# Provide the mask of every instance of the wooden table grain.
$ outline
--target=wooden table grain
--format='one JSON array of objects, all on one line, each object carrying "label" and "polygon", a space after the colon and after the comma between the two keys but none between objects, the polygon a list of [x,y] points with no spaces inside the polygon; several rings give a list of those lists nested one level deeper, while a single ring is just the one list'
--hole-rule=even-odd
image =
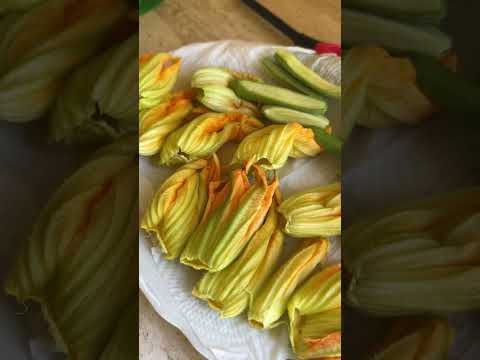
[{"label": "wooden table grain", "polygon": [[232,39],[246,40],[288,45],[291,41],[250,9],[239,0],[165,0],[162,4],[155,10],[143,16],[140,20],[140,52],[159,51],[169,51],[188,44],[199,42]]},{"label": "wooden table grain", "polygon": [[[291,40],[281,33],[239,0],[164,0],[158,8],[140,18],[140,53],[160,51],[170,51],[185,45],[198,42],[232,39],[252,41],[282,45],[292,45]],[[175,328],[160,317],[156,313],[144,296],[140,293],[139,310],[139,332],[140,360],[197,360],[204,359],[201,355],[197,353],[185,337]],[[336,8],[331,5],[333,0],[326,1],[315,1],[318,7],[318,13],[328,17],[333,25],[339,28],[339,4]],[[291,0],[274,0],[278,2],[291,4]]]}]

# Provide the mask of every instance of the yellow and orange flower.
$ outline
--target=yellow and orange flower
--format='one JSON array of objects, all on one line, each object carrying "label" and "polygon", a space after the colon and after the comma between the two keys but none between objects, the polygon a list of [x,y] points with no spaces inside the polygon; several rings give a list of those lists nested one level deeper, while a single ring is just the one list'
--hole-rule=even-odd
[{"label": "yellow and orange flower", "polygon": [[329,244],[328,240],[320,239],[315,241],[308,241],[285,263],[278,269],[262,288],[254,297],[249,310],[248,317],[249,323],[256,328],[265,329],[269,329],[277,326],[281,323],[280,319],[287,309],[288,302],[298,285],[302,283],[312,272],[321,261],[325,259],[329,248]]},{"label": "yellow and orange flower", "polygon": [[104,349],[118,321],[119,315],[138,293],[138,273],[131,271],[137,267],[138,211],[138,165],[137,140],[134,135],[100,150],[93,158],[67,179],[50,200],[40,215],[31,235],[13,266],[5,284],[6,292],[22,303],[33,301],[39,304],[59,349],[72,359],[96,359]]},{"label": "yellow and orange flower", "polygon": [[341,188],[340,183],[335,183],[328,185],[310,189],[292,196],[281,203],[279,210],[285,221],[284,232],[294,237],[306,238],[320,236],[333,236],[340,235],[341,231]]},{"label": "yellow and orange flower", "polygon": [[155,234],[156,238],[155,244],[159,245],[167,260],[176,259],[183,250],[189,238],[199,222],[207,204],[209,184],[216,184],[220,177],[220,162],[214,154],[209,160],[200,159],[185,165],[179,169],[162,184],[144,215],[141,227],[148,232]]},{"label": "yellow and orange flower", "polygon": [[143,110],[154,106],[165,100],[168,95],[172,90],[176,82],[181,64],[181,59],[173,56],[167,53],[158,53],[156,54],[151,53],[140,56],[139,61],[139,92],[140,96],[139,103],[139,109]]},{"label": "yellow and orange flower", "polygon": [[0,49],[2,56],[0,63],[0,120],[15,122],[27,122],[39,118],[46,113],[54,102],[68,73],[96,53],[105,43],[118,21],[127,15],[127,4],[122,0],[76,0],[68,1],[48,0],[23,13],[8,14],[2,21]]},{"label": "yellow and orange flower", "polygon": [[309,359],[341,356],[341,265],[333,265],[322,270],[311,277],[295,292],[288,304],[290,340],[294,351],[299,359]]},{"label": "yellow and orange flower", "polygon": [[187,120],[193,109],[194,94],[191,92],[181,92],[174,94],[164,102],[142,111],[139,116],[139,151],[140,155],[148,156],[153,155],[159,152],[166,138],[169,134],[183,125]]},{"label": "yellow and orange flower", "polygon": [[316,143],[313,131],[304,127],[298,123],[291,123],[284,125],[271,125],[266,127],[247,136],[240,144],[233,158],[232,163],[242,164],[246,162],[250,164],[258,163],[267,169],[278,169],[284,166],[289,157],[295,158],[310,157],[318,155],[322,150],[321,146]]},{"label": "yellow and orange flower", "polygon": [[239,258],[222,271],[206,273],[193,289],[193,295],[208,302],[209,306],[219,312],[222,318],[234,317],[242,313],[248,306],[252,298],[274,269],[283,247],[283,234],[279,228],[275,203],[274,201],[265,221],[261,228],[256,232]]},{"label": "yellow and orange flower", "polygon": [[161,165],[172,165],[191,161],[208,156],[216,152],[221,146],[230,141],[239,141],[249,134],[263,127],[263,123],[253,117],[248,116],[240,113],[206,113],[189,122],[169,135],[164,143],[157,162]]},{"label": "yellow and orange flower", "polygon": [[278,178],[269,181],[266,174],[260,167],[253,167],[254,178],[251,182],[248,176],[249,170],[244,168],[232,171],[228,182],[211,188],[208,202],[205,213],[201,222],[192,235],[181,257],[181,262],[196,269],[201,269],[216,272],[222,270],[232,263],[241,253],[257,230],[261,227],[270,208],[274,194],[278,186]]}]

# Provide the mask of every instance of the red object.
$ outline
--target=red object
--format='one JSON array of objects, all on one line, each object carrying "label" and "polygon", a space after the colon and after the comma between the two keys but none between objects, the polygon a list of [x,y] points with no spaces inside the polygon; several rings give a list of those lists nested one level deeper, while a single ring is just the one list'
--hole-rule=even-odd
[{"label": "red object", "polygon": [[319,54],[334,53],[339,56],[341,56],[342,50],[340,46],[336,44],[330,43],[317,43],[315,47],[315,51]]}]

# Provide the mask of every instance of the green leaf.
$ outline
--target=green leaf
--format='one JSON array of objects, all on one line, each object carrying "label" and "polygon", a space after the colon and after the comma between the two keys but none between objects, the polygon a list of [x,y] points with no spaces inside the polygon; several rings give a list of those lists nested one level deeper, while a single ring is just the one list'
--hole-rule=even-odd
[{"label": "green leaf", "polygon": [[323,146],[327,151],[339,154],[341,154],[343,143],[340,139],[333,135],[327,133],[324,129],[317,127],[311,127],[315,134],[315,139],[319,145]]},{"label": "green leaf", "polygon": [[151,10],[159,4],[162,0],[139,0],[139,7],[140,15],[142,15],[146,13]]}]

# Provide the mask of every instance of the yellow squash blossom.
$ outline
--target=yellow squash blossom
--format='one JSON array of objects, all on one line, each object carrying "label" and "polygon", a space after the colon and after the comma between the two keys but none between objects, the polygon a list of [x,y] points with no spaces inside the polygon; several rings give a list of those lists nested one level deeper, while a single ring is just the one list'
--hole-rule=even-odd
[{"label": "yellow squash blossom", "polygon": [[346,300],[352,305],[366,312],[381,316],[393,316],[429,313],[442,313],[480,308],[480,244],[477,237],[480,232],[480,188],[476,187],[422,201],[418,201],[371,217],[353,225],[344,232],[342,240],[342,255],[345,265],[353,277],[346,291]]},{"label": "yellow squash blossom", "polygon": [[290,123],[285,125],[271,125],[264,128],[249,135],[241,142],[234,155],[232,163],[258,163],[267,169],[278,169],[284,166],[289,157],[295,158],[310,157],[318,155],[322,150],[321,146],[316,143],[313,131],[304,127],[298,123]]},{"label": "yellow squash blossom", "polygon": [[50,121],[50,138],[54,141],[64,141],[68,143],[110,140],[117,138],[128,132],[137,131],[138,97],[138,78],[137,71],[138,37],[136,33],[120,44],[111,48],[79,68],[70,75],[64,89],[56,102]]},{"label": "yellow squash blossom", "polygon": [[225,86],[217,85],[209,85],[198,89],[198,93],[197,100],[205,106],[213,111],[220,112],[237,112],[253,116],[259,114],[259,110],[254,104],[241,99],[237,96],[233,90]]},{"label": "yellow squash blossom", "polygon": [[434,109],[432,104],[420,90],[416,81],[416,70],[410,59],[391,56],[384,48],[373,47],[355,47],[347,52],[344,62],[345,71],[343,85],[342,109],[344,109],[341,137],[345,139],[355,124],[376,128],[406,124],[416,124],[428,117]]},{"label": "yellow squash blossom", "polygon": [[274,273],[258,293],[254,297],[249,309],[248,318],[250,324],[256,328],[265,329],[269,329],[280,325],[280,319],[287,309],[287,305],[290,298],[299,284],[308,277],[319,263],[325,258],[328,251],[329,245],[328,241],[322,239],[317,241],[312,242],[298,251]]},{"label": "yellow squash blossom", "polygon": [[454,330],[449,324],[447,320],[432,318],[434,319],[412,319],[409,318],[400,320],[395,323],[391,333],[387,336],[386,344],[383,349],[372,354],[372,359],[379,360],[413,360],[417,359],[434,360],[444,360],[448,359],[449,351],[454,339]]},{"label": "yellow squash blossom", "polygon": [[26,122],[34,120],[44,115],[53,103],[61,89],[66,75],[78,65],[82,63],[99,50],[111,33],[115,24],[127,14],[127,4],[122,0],[48,0],[24,13],[15,13],[7,15],[0,23],[0,52],[2,56],[0,60],[0,120],[15,122]]},{"label": "yellow squash blossom", "polygon": [[202,88],[208,86],[219,86],[228,87],[231,81],[236,79],[239,80],[248,80],[260,82],[263,82],[261,78],[260,78],[254,74],[245,72],[239,72],[228,68],[214,67],[208,67],[197,70],[192,77],[191,84],[192,88]]},{"label": "yellow squash blossom", "polygon": [[138,234],[138,168],[137,141],[135,137],[130,137],[100,150],[94,157],[70,177],[56,192],[41,213],[30,237],[16,260],[5,284],[6,292],[22,303],[33,301],[40,305],[58,346],[71,359],[87,360],[99,358],[122,312],[131,299],[138,293],[138,274],[133,270],[137,268],[138,260],[137,238]]},{"label": "yellow squash blossom", "polygon": [[166,259],[176,259],[182,251],[187,241],[198,224],[205,209],[208,197],[208,189],[211,183],[218,182],[220,175],[220,162],[215,154],[210,160],[201,159],[185,165],[180,168],[161,185],[144,215],[141,227],[150,233],[155,234],[157,240],[153,242],[159,245]]},{"label": "yellow squash blossom", "polygon": [[165,101],[151,108],[141,111],[139,118],[139,151],[140,155],[148,156],[153,155],[159,152],[167,136],[172,132],[184,124],[193,110],[193,93],[189,92],[180,92],[175,94]]},{"label": "yellow squash blossom", "polygon": [[340,183],[334,183],[329,185],[313,188],[292,196],[281,203],[279,210],[285,221],[284,232],[294,237],[306,238],[320,236],[331,236],[340,235],[341,231],[341,187]]},{"label": "yellow squash blossom", "polygon": [[247,307],[252,297],[272,272],[281,252],[283,245],[283,235],[278,226],[276,207],[273,203],[264,224],[255,234],[239,258],[222,271],[206,273],[193,289],[193,295],[208,302],[209,306],[219,312],[222,318],[234,317],[242,313]]},{"label": "yellow squash blossom", "polygon": [[328,357],[341,356],[341,268],[339,264],[328,267],[314,275],[303,284],[294,294],[288,304],[290,340],[295,353],[299,359],[308,359]]},{"label": "yellow squash blossom", "polygon": [[269,180],[266,173],[258,167],[253,167],[254,179],[250,180],[248,176],[248,169],[237,169],[231,172],[229,181],[224,184],[219,184],[216,189],[212,187],[207,206],[203,219],[192,235],[181,257],[181,262],[196,269],[201,269],[215,272],[223,270],[239,256],[254,234],[261,226],[270,208],[274,194],[278,186],[278,179]]},{"label": "yellow squash blossom", "polygon": [[227,142],[241,140],[247,135],[263,127],[263,124],[258,120],[252,117],[238,113],[206,113],[189,122],[169,135],[163,145],[158,160],[159,165],[172,165],[191,161],[211,155]]},{"label": "yellow squash blossom", "polygon": [[150,53],[140,56],[139,61],[139,92],[140,96],[139,105],[139,109],[143,110],[154,106],[165,100],[168,95],[172,90],[176,82],[180,68],[181,63],[181,59],[173,56],[167,53],[162,53],[152,54]]}]

